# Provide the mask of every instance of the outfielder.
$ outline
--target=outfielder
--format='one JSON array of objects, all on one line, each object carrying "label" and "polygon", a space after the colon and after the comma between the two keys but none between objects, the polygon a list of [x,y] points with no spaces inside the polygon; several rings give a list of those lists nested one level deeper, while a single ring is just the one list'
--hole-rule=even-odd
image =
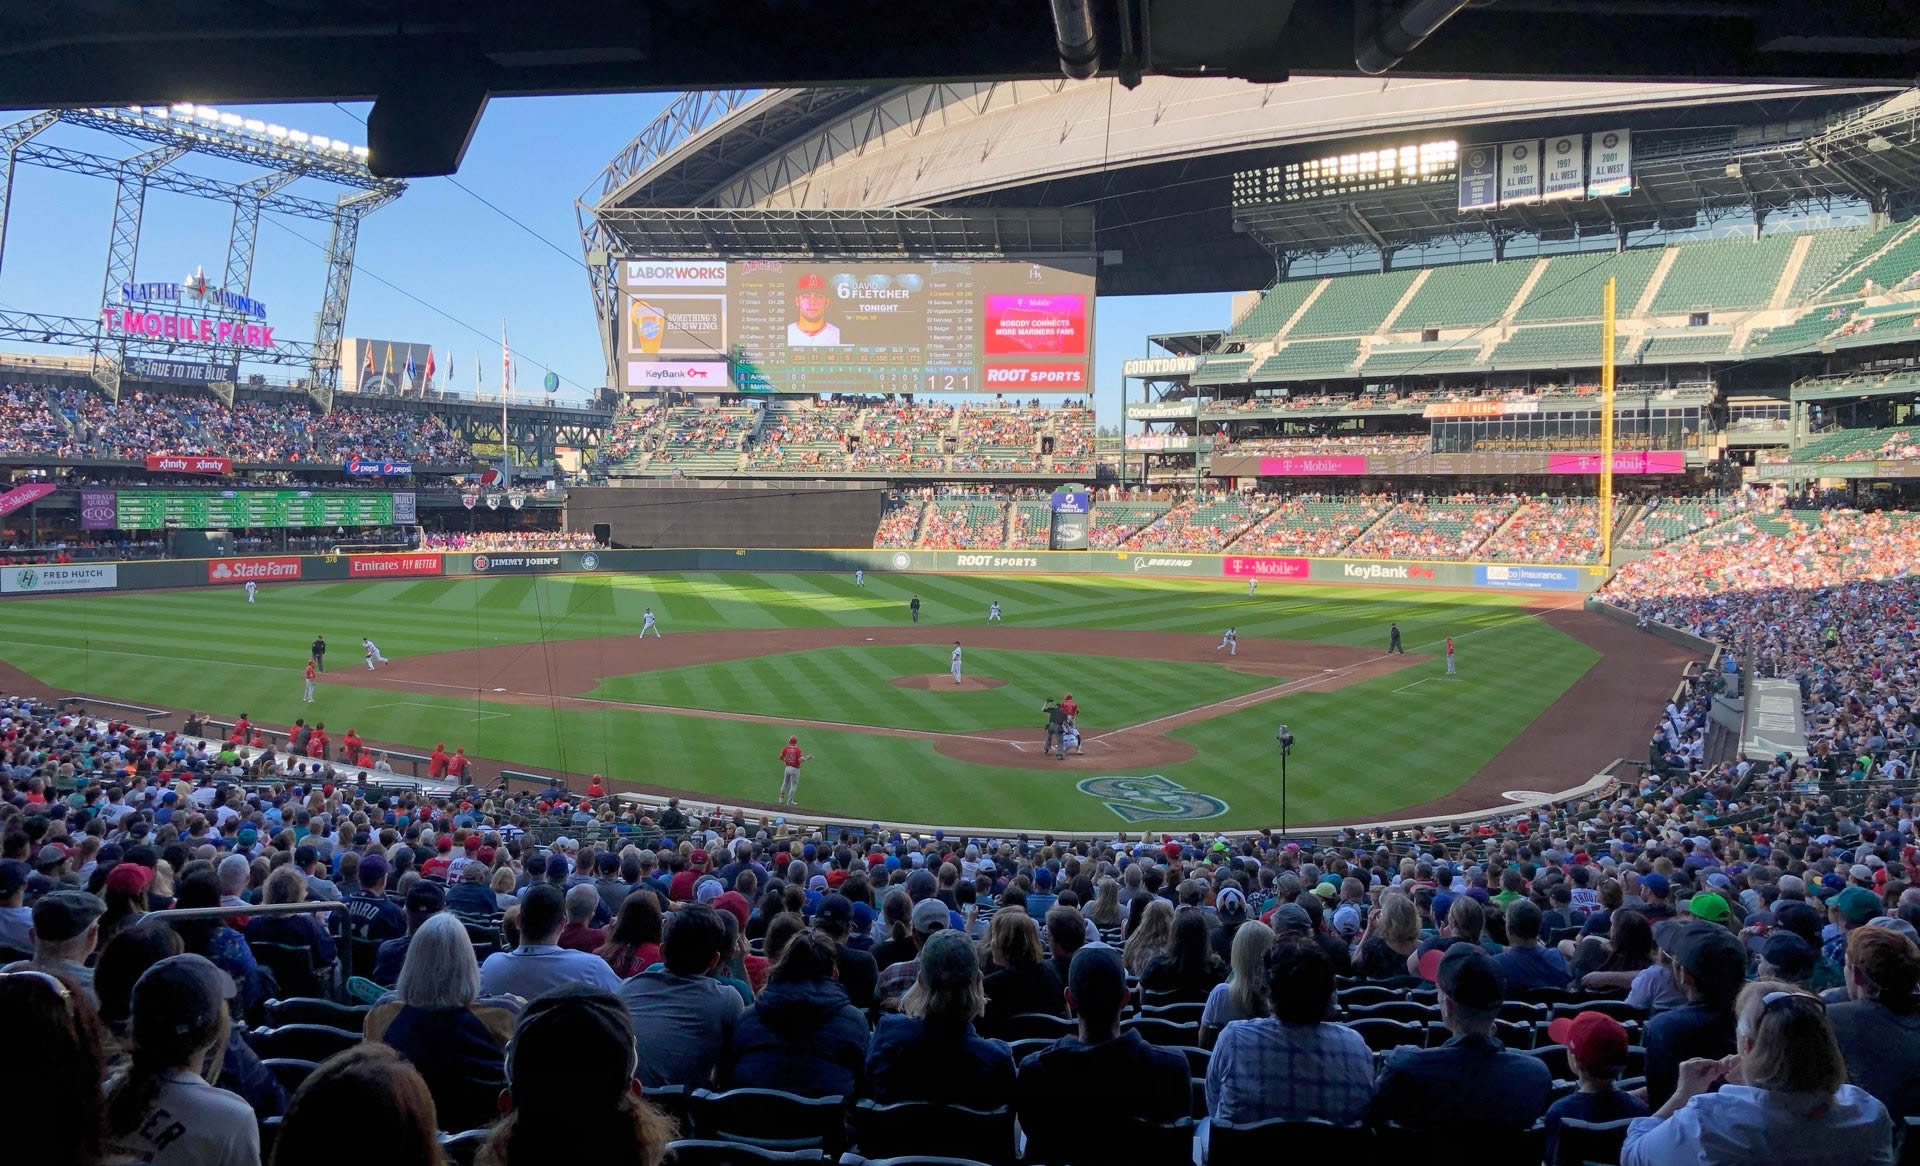
[{"label": "outfielder", "polygon": [[247,602],[252,605],[255,601],[255,597],[257,589],[257,583],[251,579],[245,582],[245,588],[247,596]]},{"label": "outfielder", "polygon": [[864,569],[856,569],[855,580],[857,587],[864,587]]},{"label": "outfielder", "polygon": [[1445,643],[1446,674],[1451,675],[1455,674],[1454,643],[1452,637],[1448,636]]},{"label": "outfielder", "polygon": [[959,641],[955,641],[951,657],[951,673],[954,683],[958,686],[962,681],[962,649]]},{"label": "outfielder", "polygon": [[363,637],[363,647],[365,655],[367,670],[374,670],[376,662],[384,664],[391,662],[382,655],[376,645],[368,638]]},{"label": "outfielder", "polygon": [[993,601],[990,605],[987,622],[992,623],[997,623],[1002,622],[1001,609],[1000,605],[997,601]]},{"label": "outfielder", "polygon": [[1224,631],[1222,642],[1216,646],[1216,651],[1224,648],[1229,650],[1230,655],[1237,655],[1237,632],[1234,627],[1230,627]]},{"label": "outfielder", "polygon": [[812,755],[802,753],[798,745],[796,736],[790,736],[786,745],[781,751],[780,756],[783,766],[783,776],[779,796],[779,804],[786,805],[796,804],[797,796],[797,785],[801,764],[810,759]]},{"label": "outfielder", "polygon": [[310,703],[314,701],[314,688],[317,669],[315,661],[310,657],[306,665],[304,675],[304,693],[303,698],[304,702]]},{"label": "outfielder", "polygon": [[1248,595],[1250,598],[1254,596],[1257,583],[1257,578],[1250,578],[1248,581]]},{"label": "outfielder", "polygon": [[650,607],[643,611],[643,627],[637,638],[643,638],[650,629],[657,638],[663,638],[663,634],[657,626],[655,616]]}]

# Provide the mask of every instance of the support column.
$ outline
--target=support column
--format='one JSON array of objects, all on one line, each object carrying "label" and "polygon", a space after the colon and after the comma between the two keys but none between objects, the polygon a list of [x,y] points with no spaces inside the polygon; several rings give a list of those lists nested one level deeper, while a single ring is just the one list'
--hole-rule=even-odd
[{"label": "support column", "polygon": [[[255,261],[257,237],[263,201],[301,176],[298,171],[276,171],[242,184],[235,193],[222,287],[229,292],[238,295],[250,295],[251,277]],[[235,368],[244,354],[244,346],[236,339],[230,352],[216,351],[215,360],[231,368]],[[241,322],[245,319],[244,313],[224,307],[218,313],[220,319]]]},{"label": "support column", "polygon": [[0,129],[0,146],[5,148],[4,168],[0,170],[0,264],[3,264],[10,200],[17,164],[19,148],[58,120],[58,115],[51,111],[42,111]]},{"label": "support column", "polygon": [[327,268],[321,308],[317,318],[313,354],[309,370],[308,393],[324,412],[331,411],[340,376],[340,350],[360,219],[399,196],[397,191],[373,190],[342,197],[338,202],[327,249]]},{"label": "support column", "polygon": [[[115,301],[122,285],[135,279],[140,230],[149,176],[187,153],[185,146],[170,146],[148,151],[121,161],[116,176],[116,187],[100,306],[102,310]],[[124,330],[116,343],[108,341],[103,317],[95,323],[101,344],[96,350],[92,379],[111,400],[117,401],[127,353]],[[115,348],[111,358],[105,354],[109,343]]]}]

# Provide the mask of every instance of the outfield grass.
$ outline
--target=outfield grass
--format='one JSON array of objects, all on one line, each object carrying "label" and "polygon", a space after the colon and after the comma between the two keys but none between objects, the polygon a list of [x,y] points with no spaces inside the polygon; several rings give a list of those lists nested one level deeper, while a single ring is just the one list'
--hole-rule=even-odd
[{"label": "outfield grass", "polygon": [[[1473,774],[1593,664],[1593,651],[1517,609],[1524,596],[1275,585],[1249,599],[1242,584],[1150,579],[870,575],[863,589],[842,575],[736,573],[462,579],[265,586],[252,607],[238,588],[37,598],[0,605],[0,656],[55,687],[283,724],[300,715],[384,741],[465,744],[469,753],[702,791],[717,798],[771,801],[778,785],[778,728],[612,707],[587,711],[324,685],[315,705],[300,702],[300,670],[314,634],[327,634],[333,668],[360,668],[358,637],[370,635],[391,658],[545,639],[633,634],[650,606],[666,631],[904,625],[908,597],[922,597],[922,623],[962,626],[983,623],[988,602],[1000,600],[1010,624],[1216,634],[1231,623],[1247,638],[1274,637],[1382,647],[1392,620],[1416,653],[1450,634],[1459,642],[1460,677],[1405,687],[1441,671],[1437,661],[1330,692],[1300,692],[1174,732],[1199,749],[1195,760],[1153,771],[1229,804],[1209,826],[1266,826],[1280,819],[1271,726],[1286,720],[1303,739],[1291,765],[1291,820],[1355,820],[1443,795]],[[850,653],[828,650],[611,679],[602,686],[612,699],[931,729],[984,727],[1019,704],[1011,725],[1032,725],[1033,692],[1067,687],[1130,713],[1120,724],[1258,688],[1272,681],[1205,666],[968,650],[968,671],[1009,680],[1007,687],[978,693],[918,693],[884,685],[879,671],[944,672],[944,653],[905,661],[862,647]],[[939,755],[927,740],[810,730],[801,799],[807,809],[848,817],[1044,829],[1109,829],[1123,824],[1107,807],[1074,787],[1088,775],[967,764]],[[1541,774],[1543,784],[1586,774]]]}]

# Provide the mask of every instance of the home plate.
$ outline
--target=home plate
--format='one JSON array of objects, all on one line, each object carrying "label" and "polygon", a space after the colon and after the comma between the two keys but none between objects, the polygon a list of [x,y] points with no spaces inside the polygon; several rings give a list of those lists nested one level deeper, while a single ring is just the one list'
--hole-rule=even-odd
[{"label": "home plate", "polygon": [[503,693],[507,691],[504,687],[496,687],[491,691],[498,693]]}]

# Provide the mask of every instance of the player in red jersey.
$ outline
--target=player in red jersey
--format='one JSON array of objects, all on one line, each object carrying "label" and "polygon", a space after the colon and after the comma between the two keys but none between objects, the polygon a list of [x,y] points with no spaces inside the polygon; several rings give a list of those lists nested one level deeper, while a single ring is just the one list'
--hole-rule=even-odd
[{"label": "player in red jersey", "polygon": [[811,754],[803,754],[798,745],[797,737],[790,737],[785,747],[781,750],[780,759],[784,768],[778,803],[785,805],[797,805],[797,787],[801,763],[811,758]]}]

